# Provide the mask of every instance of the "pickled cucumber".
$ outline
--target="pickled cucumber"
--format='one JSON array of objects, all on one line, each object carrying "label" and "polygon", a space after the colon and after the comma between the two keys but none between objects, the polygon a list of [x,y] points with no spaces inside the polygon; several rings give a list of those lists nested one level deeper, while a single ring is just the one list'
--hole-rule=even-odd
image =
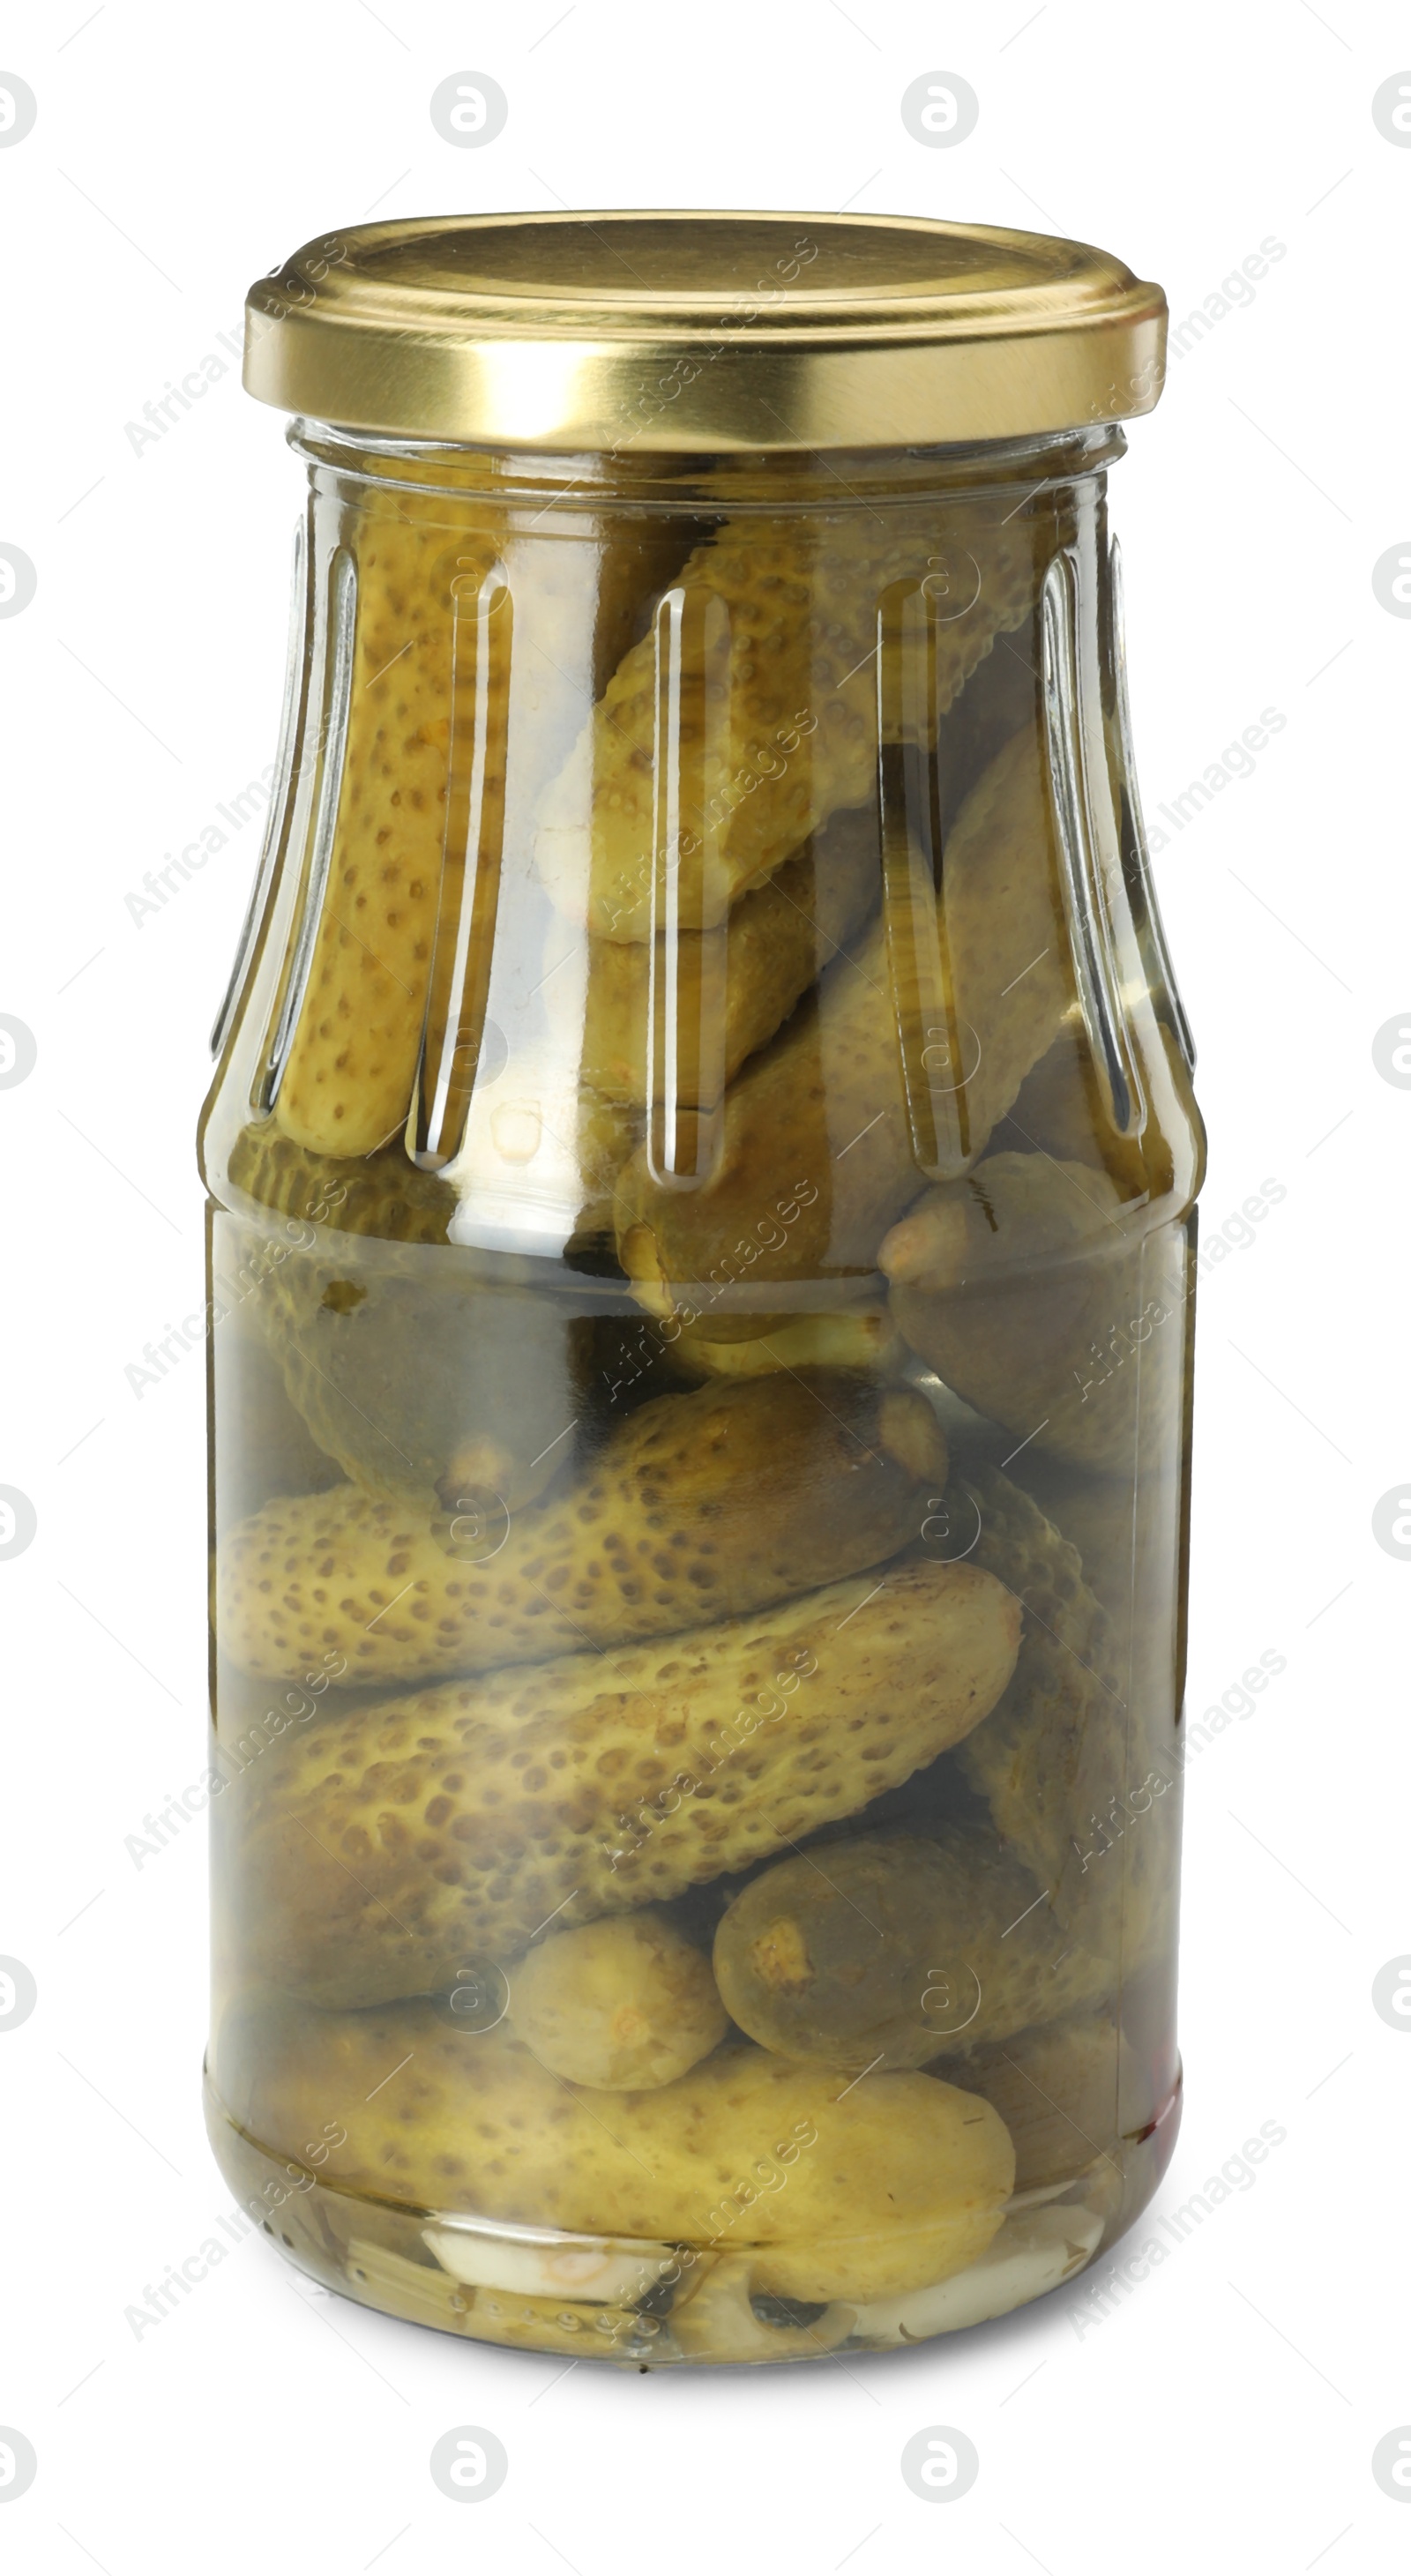
[{"label": "pickled cucumber", "polygon": [[[1122,1202],[1139,1197],[1150,1187],[1145,1146],[1153,1143],[1159,1156],[1164,1142],[1159,1136],[1121,1135],[1114,1128],[1099,1092],[1078,1005],[1072,1005],[1053,1044],[1026,1077],[1002,1126],[1000,1141],[1007,1150],[1045,1154],[1057,1162],[1078,1164],[1108,1173]],[[1169,1151],[1156,1177],[1162,1190],[1171,1186]]]},{"label": "pickled cucumber", "polygon": [[223,1533],[276,1497],[325,1490],[338,1480],[338,1468],[320,1450],[286,1391],[282,1373],[258,1329],[237,1308],[218,1313],[212,1333],[212,1362],[217,1401],[226,1419],[240,1426],[240,1442],[229,1442],[216,1464],[216,1528]]},{"label": "pickled cucumber", "polygon": [[296,1678],[330,1649],[344,1656],[348,1681],[383,1683],[527,1662],[571,1647],[615,1645],[770,1603],[886,1558],[918,1530],[946,1456],[932,1408],[912,1390],[874,1388],[861,1378],[797,1374],[655,1398],[613,1430],[595,1457],[522,1512],[507,1512],[492,1495],[434,1522],[353,1489],[273,1504],[231,1532],[219,1556],[217,1617],[222,1652],[253,1675]]},{"label": "pickled cucumber", "polygon": [[1182,1685],[1181,1638],[1177,1615],[1181,1542],[1181,1497],[1178,1475],[1153,1468],[1143,1475],[1137,1503],[1131,1478],[1087,1473],[1030,1446],[1013,1464],[1011,1474],[1079,1554],[1084,1582],[1109,1614],[1111,1625],[1110,1670],[1135,1714],[1134,1746],[1149,1745],[1153,1757],[1172,1747]]},{"label": "pickled cucumber", "polygon": [[1037,1154],[998,1152],[964,1178],[928,1191],[882,1242],[878,1262],[891,1283],[891,1310],[906,1341],[966,1401],[1038,1447],[1096,1470],[1131,1470],[1141,1444],[1149,1453],[1169,1447],[1178,1419],[1182,1378],[1180,1262],[1165,1244],[1122,1225],[1117,1187],[1107,1172]]},{"label": "pickled cucumber", "polygon": [[[753,1295],[766,1282],[873,1271],[883,1234],[925,1183],[913,1133],[900,1043],[913,1049],[916,1077],[929,1040],[899,947],[895,993],[890,943],[910,938],[910,928],[886,911],[851,954],[836,961],[772,1045],[750,1060],[726,1091],[721,1133],[705,1178],[687,1191],[656,1181],[642,1148],[621,1175],[616,1199],[619,1254],[643,1301],[661,1315],[683,1310],[688,1323],[743,1285]],[[1006,745],[966,800],[945,849],[943,915],[955,1009],[966,1030],[964,1098],[968,1157],[978,1159],[1030,1067],[1047,1049],[1069,999],[1046,784],[1034,741],[1025,733]]]},{"label": "pickled cucumber", "polygon": [[517,2034],[549,2070],[582,2086],[615,2091],[650,2087],[673,2081],[717,2045],[729,2025],[707,1960],[659,1909],[646,1908],[550,1935],[510,1971],[512,2022]]},{"label": "pickled cucumber", "polygon": [[[1129,1705],[1114,1655],[1112,1623],[1084,1582],[1078,1554],[1031,1499],[1000,1472],[973,1466],[952,1485],[958,1517],[969,1511],[980,1530],[966,1560],[993,1573],[1024,1607],[1024,1638],[1013,1679],[982,1728],[956,1754],[969,1785],[986,1798],[999,1831],[1046,1891],[1056,1914],[1088,1948],[1131,1975],[1169,1947],[1173,1935],[1175,1799],[1147,1782],[1154,1717]],[[1123,1813],[1132,1831],[1104,1821]]]},{"label": "pickled cucumber", "polygon": [[[999,632],[1029,615],[1034,591],[1035,528],[1021,515],[985,522],[963,507],[946,517],[929,510],[840,512],[802,532],[797,520],[745,516],[726,523],[692,553],[680,576],[683,672],[674,723],[689,789],[683,800],[704,914],[722,920],[729,904],[774,873],[837,808],[858,804],[873,789],[878,743],[876,650],[879,602],[894,584],[919,589],[946,546],[973,562],[979,581],[968,608],[933,625],[936,673],[930,721],[946,709]],[[660,725],[661,642],[649,633],[624,657],[541,807],[535,862],[561,910],[602,938],[639,941],[649,936],[654,839],[655,742]]]},{"label": "pickled cucumber", "polygon": [[454,1509],[467,1487],[497,1496],[512,1509],[535,1498],[564,1465],[578,1407],[576,1379],[588,1328],[546,1299],[463,1275],[446,1245],[457,1198],[443,1182],[411,1163],[400,1144],[360,1161],[313,1154],[268,1122],[242,1131],[229,1155],[229,1179],[263,1208],[293,1221],[293,1233],[250,1231],[243,1237],[241,1312],[255,1318],[282,1372],[288,1395],[321,1450],[364,1490],[433,1511],[438,1500]]},{"label": "pickled cucumber", "polygon": [[[373,487],[358,511],[358,589],[345,749],[328,886],[316,925],[308,981],[278,1095],[278,1125],[297,1142],[334,1155],[369,1154],[403,1124],[411,1099],[438,901],[445,816],[452,580],[479,585],[497,563],[498,535],[487,513],[466,500],[450,509]],[[491,802],[503,803],[501,773],[490,780]]]},{"label": "pickled cucumber", "polygon": [[325,1235],[312,1255],[292,1254],[266,1294],[267,1325],[282,1364],[286,1389],[321,1447],[363,1492],[429,1518],[439,1504],[456,1513],[469,1492],[516,1510],[536,1499],[573,1456],[589,1328],[583,1320],[528,1290],[505,1288],[455,1276],[401,1277],[365,1257],[340,1258],[336,1238]]},{"label": "pickled cucumber", "polygon": [[480,2035],[447,2029],[427,2002],[335,2016],[289,2006],[242,2018],[217,2045],[213,2079],[232,2119],[276,2153],[301,2161],[316,2141],[345,2133],[319,2160],[323,2180],[391,2202],[517,2223],[636,2238],[750,2258],[756,2293],[806,2303],[876,2299],[947,2277],[983,2252],[999,2228],[1012,2186],[1013,2152],[999,2116],[977,2096],[920,2074],[878,2074],[840,2095],[834,2072],[790,2063],[748,2046],[722,2051],[660,2088],[615,2096],[605,2122],[601,2100],[549,2073],[505,2023]]},{"label": "pickled cucumber", "polygon": [[664,1043],[668,966],[679,994],[670,1032],[675,1051],[671,1080],[674,1096],[684,1105],[710,1108],[743,1061],[771,1038],[799,999],[879,901],[881,865],[875,805],[839,811],[772,879],[732,907],[727,927],[716,931],[682,930],[671,944],[659,937],[654,959],[649,942],[591,938],[582,1060],[583,1083],[607,1101],[639,1107],[648,1097],[648,1057],[653,1045],[652,973],[658,979]]},{"label": "pickled cucumber", "polygon": [[368,2003],[454,1985],[468,1954],[507,1964],[553,1919],[564,1926],[664,1898],[762,1857],[896,1784],[976,1725],[1005,1688],[1018,1650],[1019,1612],[1001,1585],[972,1567],[903,1564],[802,1595],[749,1618],[681,1632],[607,1656],[592,1650],[340,1713],[325,1702],[317,1724],[288,1727],[221,1806],[253,1950],[270,1982],[328,2003]]},{"label": "pickled cucumber", "polygon": [[[1114,2016],[1076,2016],[1043,2024],[997,2045],[978,2045],[938,2060],[935,2072],[982,2095],[1005,2121],[1016,2153],[1015,2191],[1024,2192],[1064,2183],[1086,2166],[1101,2161],[1116,2169],[1119,2164],[1124,2106],[1129,2114],[1133,2071]],[[1124,2076],[1128,2104],[1120,2102]]]},{"label": "pickled cucumber", "polygon": [[870,2067],[917,2068],[928,2064],[965,2034],[973,2045],[1006,2040],[1036,2019],[1096,2001],[1110,1989],[1110,1967],[1084,1951],[1061,1927],[1030,1877],[991,1831],[959,1826],[928,1840],[905,1836],[857,1837],[799,1853],[758,1876],[735,1898],[718,1925],[713,1952],[717,1986],[732,2018],[753,2040],[787,2057],[818,2059],[853,2074]]},{"label": "pickled cucumber", "polygon": [[[548,774],[567,750],[588,693],[626,650],[654,592],[680,558],[682,541],[670,519],[641,522],[631,545],[507,544],[502,512],[490,496],[419,492],[362,484],[346,539],[357,556],[357,589],[344,755],[328,879],[314,927],[312,959],[276,1102],[277,1122],[296,1141],[336,1156],[369,1154],[405,1124],[414,1088],[439,905],[448,804],[483,747],[477,818],[482,842],[498,848],[513,790],[503,752],[512,712],[529,722]],[[479,597],[491,609],[474,659],[456,616]]]}]

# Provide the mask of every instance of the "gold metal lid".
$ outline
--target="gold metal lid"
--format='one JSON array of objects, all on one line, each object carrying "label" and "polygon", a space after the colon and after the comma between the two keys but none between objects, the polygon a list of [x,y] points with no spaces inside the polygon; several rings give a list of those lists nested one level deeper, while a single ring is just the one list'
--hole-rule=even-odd
[{"label": "gold metal lid", "polygon": [[1152,408],[1163,382],[1166,299],[1101,249],[1048,235],[898,216],[650,212],[443,217],[359,226],[305,246],[276,274],[259,279],[248,295],[244,383],[260,400],[340,426],[435,441],[519,449],[708,452],[889,447],[1005,439],[1122,419]]}]

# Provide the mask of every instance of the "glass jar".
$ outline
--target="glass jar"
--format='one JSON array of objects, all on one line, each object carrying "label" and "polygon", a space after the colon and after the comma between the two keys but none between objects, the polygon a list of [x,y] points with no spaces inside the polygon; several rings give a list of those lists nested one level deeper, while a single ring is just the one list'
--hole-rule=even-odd
[{"label": "glass jar", "polygon": [[215,1999],[207,2094],[215,2152],[240,2199],[305,2270],[370,2305],[479,2339],[629,2362],[769,2360],[909,2342],[1000,2314],[1072,2277],[1132,2221],[1165,2167],[1179,2111],[1174,1994],[1194,1226],[1203,1147],[1133,776],[1106,469],[1159,389],[1164,300],[1099,252],[1039,237],[886,218],[619,216],[378,225],[313,246],[251,295],[247,382],[287,410],[309,477],[271,820],[202,1119],[212,1293]]}]

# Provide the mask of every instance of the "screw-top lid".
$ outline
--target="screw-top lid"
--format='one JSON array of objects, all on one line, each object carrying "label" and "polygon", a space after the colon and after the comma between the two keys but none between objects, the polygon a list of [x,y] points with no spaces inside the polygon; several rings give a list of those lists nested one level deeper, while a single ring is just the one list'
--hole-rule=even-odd
[{"label": "screw-top lid", "polygon": [[1150,410],[1162,387],[1166,299],[1101,249],[1048,235],[903,217],[648,211],[447,217],[359,226],[304,246],[278,273],[258,280],[248,297],[245,384],[260,400],[340,426],[437,441],[565,451],[793,451],[1001,440],[1119,419]]}]

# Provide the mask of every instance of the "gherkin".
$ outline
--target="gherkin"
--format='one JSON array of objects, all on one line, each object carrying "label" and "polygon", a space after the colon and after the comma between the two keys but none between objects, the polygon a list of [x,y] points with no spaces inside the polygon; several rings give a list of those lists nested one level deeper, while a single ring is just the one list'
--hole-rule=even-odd
[{"label": "gherkin", "polygon": [[[967,1166],[979,1157],[1035,1061],[1044,1054],[1070,1000],[1045,765],[1030,734],[1018,734],[993,759],[962,805],[945,846],[942,903],[912,883],[888,892],[881,915],[826,971],[771,1044],[745,1062],[728,1088],[708,1169],[690,1190],[676,1189],[641,1146],[621,1174],[615,1201],[619,1254],[643,1301],[660,1314],[727,1310],[738,1287],[875,1271],[882,1238],[923,1188],[935,1154],[952,1148],[936,1131],[954,1114],[957,1150]],[[947,968],[934,990],[930,954],[942,929]],[[959,1082],[945,1014],[952,1004],[958,1020]]]},{"label": "gherkin", "polygon": [[[837,808],[857,804],[873,790],[878,750],[878,629],[884,601],[900,587],[918,594],[943,553],[964,557],[979,579],[966,608],[933,624],[934,696],[927,720],[945,712],[997,636],[1031,614],[1036,530],[1023,514],[982,522],[975,507],[925,508],[846,512],[803,532],[795,519],[741,516],[694,550],[681,572],[683,685],[674,720],[692,793],[683,797],[689,837],[682,842],[703,919],[722,919],[731,902],[770,877]],[[566,914],[583,918],[595,937],[626,941],[650,936],[653,874],[653,745],[659,725],[660,641],[648,633],[625,655],[542,805],[535,864]]]},{"label": "gherkin", "polygon": [[620,1645],[751,1610],[883,1561],[917,1533],[946,1464],[945,1442],[924,1396],[841,1372],[785,1372],[656,1398],[621,1420],[598,1450],[522,1511],[485,1501],[438,1513],[341,1487],[328,1494],[277,1500],[226,1535],[217,1570],[217,1617],[222,1650],[242,1671],[295,1680],[329,1648],[344,1656],[348,1681],[383,1684],[525,1664],[577,1646]]},{"label": "gherkin", "polygon": [[480,2034],[447,2029],[431,2004],[414,2002],[362,2012],[324,2013],[286,2004],[235,2015],[219,2037],[213,2072],[220,2097],[237,2126],[283,2157],[302,2158],[334,2114],[342,2136],[319,2165],[333,2186],[380,2202],[717,2253],[748,2255],[757,2293],[805,2302],[882,2297],[946,2277],[980,2255],[999,2229],[1013,2180],[1013,2152],[1000,2117],[977,2095],[918,2074],[880,2074],[840,2098],[835,2075],[748,2047],[722,2048],[669,2084],[604,2100],[547,2072],[506,2023]]},{"label": "gherkin", "polygon": [[442,1244],[449,1240],[448,1227],[456,1207],[456,1195],[440,1177],[412,1163],[400,1142],[384,1142],[377,1151],[352,1159],[320,1153],[290,1138],[274,1119],[267,1119],[241,1129],[231,1149],[227,1168],[230,1185],[266,1210],[311,1223],[326,1223],[341,1232],[406,1244]]},{"label": "gherkin", "polygon": [[1040,2023],[1004,2043],[974,2046],[939,2060],[935,2071],[948,2080],[983,2095],[1005,2120],[1016,2149],[1016,2191],[1024,2192],[1061,2184],[1082,2168],[1098,2162],[1117,2174],[1123,2142],[1147,2127],[1156,2108],[1146,2071],[1109,2011],[1073,2014]]},{"label": "gherkin", "polygon": [[646,1102],[654,1037],[652,977],[663,983],[669,966],[691,1007],[674,1013],[674,1092],[686,1105],[711,1108],[745,1060],[771,1039],[818,974],[847,945],[880,896],[881,869],[875,804],[840,810],[769,880],[739,899],[721,929],[680,931],[667,956],[667,944],[594,938],[590,941],[581,1080],[604,1099],[632,1107]]},{"label": "gherkin", "polygon": [[1037,1448],[1095,1471],[1129,1475],[1140,1460],[1170,1454],[1182,1401],[1184,1250],[1181,1240],[1134,1228],[1109,1172],[1046,1153],[992,1152],[970,1174],[927,1190],[885,1237],[877,1259],[891,1286],[890,1306],[896,1325],[915,1351],[968,1403]]},{"label": "gherkin", "polygon": [[856,2075],[875,2066],[920,2067],[958,2045],[1003,2042],[1037,2020],[1093,2004],[1107,1993],[1112,1970],[1063,1930],[1027,1871],[989,1828],[962,1826],[943,1829],[935,1838],[880,1835],[833,1842],[780,1861],[737,1895],[717,1926],[713,1951],[717,1983],[731,2017],[752,2039],[788,2057],[822,2060]]},{"label": "gherkin", "polygon": [[1114,1656],[1112,1622],[1085,1581],[1077,1551],[1029,1497],[997,1470],[972,1466],[950,1487],[960,1515],[973,1514],[980,1532],[966,1559],[1000,1579],[1024,1612],[1024,1638],[1012,1680],[988,1718],[958,1750],[958,1764],[970,1786],[987,1798],[995,1824],[1078,1942],[1110,1962],[1124,1980],[1164,1954],[1174,1936],[1176,1800],[1172,1765],[1161,1766],[1153,1728],[1161,1713],[1133,1703],[1129,1680]]},{"label": "gherkin", "polygon": [[242,1131],[229,1159],[233,1187],[288,1222],[271,1250],[252,1229],[249,1268],[259,1281],[251,1306],[282,1369],[287,1392],[320,1447],[357,1485],[372,1494],[456,1509],[465,1494],[514,1509],[540,1492],[568,1458],[591,1327],[548,1297],[468,1277],[447,1233],[457,1198],[444,1181],[412,1164],[399,1142],[359,1161],[314,1154],[269,1122]]},{"label": "gherkin", "polygon": [[511,1963],[551,1920],[565,1926],[659,1901],[766,1856],[900,1782],[978,1723],[1013,1671],[1019,1617],[998,1583],[970,1567],[903,1563],[880,1582],[872,1570],[745,1616],[687,1628],[605,1654],[591,1648],[366,1705],[324,1702],[311,1723],[296,1718],[242,1775],[220,1813],[249,1909],[250,1943],[268,1980],[321,2003],[350,2005],[439,1990],[466,1956]]},{"label": "gherkin", "polygon": [[707,1960],[661,1909],[646,1907],[550,1933],[509,1972],[510,2009],[514,2031],[552,2073],[588,2087],[616,2092],[653,2087],[672,2080],[710,2052],[726,2034],[728,2023]]},{"label": "gherkin", "polygon": [[[550,773],[567,750],[586,704],[618,663],[690,542],[670,516],[642,520],[631,544],[513,542],[492,490],[416,490],[417,462],[402,459],[394,487],[364,480],[348,508],[343,541],[356,557],[357,585],[344,753],[328,872],[313,930],[312,954],[275,1106],[279,1125],[302,1144],[340,1156],[366,1155],[403,1124],[413,1095],[442,889],[447,837],[479,740],[487,747],[479,791],[480,841],[489,849],[513,822],[513,795],[523,789],[504,756],[512,716],[531,727],[537,754]],[[473,656],[464,631],[468,609],[483,650]]]}]

